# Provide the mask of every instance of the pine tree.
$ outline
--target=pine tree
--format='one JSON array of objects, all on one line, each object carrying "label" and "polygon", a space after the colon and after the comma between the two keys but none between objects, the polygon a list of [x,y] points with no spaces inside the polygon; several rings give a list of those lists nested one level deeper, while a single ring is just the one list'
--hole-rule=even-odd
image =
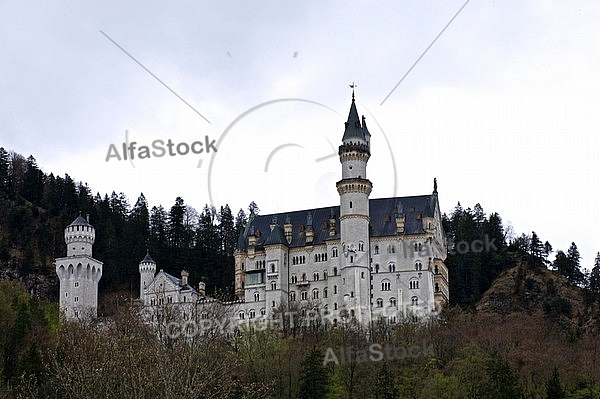
[{"label": "pine tree", "polygon": [[188,242],[186,235],[186,230],[184,224],[184,219],[186,207],[184,201],[181,197],[177,197],[174,204],[171,208],[169,212],[168,233],[170,248],[184,248]]},{"label": "pine tree", "polygon": [[546,399],[561,399],[565,398],[565,392],[561,385],[558,371],[556,367],[554,367],[552,375],[546,384]]},{"label": "pine tree", "polygon": [[324,355],[320,351],[313,349],[306,356],[301,365],[299,387],[299,397],[304,399],[316,399],[323,398],[327,395],[328,381],[328,369],[323,364]]},{"label": "pine tree", "polygon": [[221,242],[221,249],[225,255],[232,256],[234,251],[237,240],[237,236],[235,230],[235,225],[233,215],[230,208],[228,204],[224,205],[226,206],[221,207],[219,214],[219,231]]},{"label": "pine tree", "polygon": [[8,178],[10,162],[9,161],[9,155],[7,151],[2,147],[0,147],[0,191],[7,193],[8,191]]},{"label": "pine tree", "polygon": [[600,252],[598,252],[595,258],[594,265],[591,271],[589,278],[588,286],[589,290],[597,294],[600,294]]},{"label": "pine tree", "polygon": [[574,283],[579,285],[584,283],[584,275],[581,270],[580,263],[580,254],[576,245],[573,241],[567,252],[567,257],[569,261],[569,269],[567,278],[568,278]]}]

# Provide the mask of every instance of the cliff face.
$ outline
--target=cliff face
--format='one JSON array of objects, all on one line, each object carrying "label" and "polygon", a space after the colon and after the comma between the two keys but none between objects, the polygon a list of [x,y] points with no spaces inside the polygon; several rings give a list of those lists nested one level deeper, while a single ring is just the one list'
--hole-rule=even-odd
[{"label": "cliff face", "polygon": [[37,274],[31,273],[23,275],[19,270],[2,268],[0,271],[0,280],[18,281],[24,286],[29,294],[40,299],[45,299],[52,302],[58,302],[59,282],[58,277],[54,274]]},{"label": "cliff face", "polygon": [[482,314],[497,315],[503,316],[525,314],[532,317],[546,319],[565,331],[582,333],[594,331],[599,323],[599,314],[598,303],[583,289],[574,285],[564,277],[542,266],[532,267],[521,259],[516,259],[516,266],[504,272],[496,279],[477,305],[477,311]]}]

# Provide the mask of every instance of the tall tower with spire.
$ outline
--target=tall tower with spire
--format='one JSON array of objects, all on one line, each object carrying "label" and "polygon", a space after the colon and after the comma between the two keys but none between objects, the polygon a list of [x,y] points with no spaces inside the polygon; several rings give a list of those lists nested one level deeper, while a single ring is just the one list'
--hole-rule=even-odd
[{"label": "tall tower with spire", "polygon": [[62,312],[67,320],[71,320],[95,318],[97,314],[98,294],[98,284],[102,274],[103,263],[92,257],[92,247],[95,240],[95,230],[88,220],[79,215],[72,223],[65,228],[64,236],[67,247],[67,253],[66,257],[56,259],[55,264],[60,283],[59,304]]},{"label": "tall tower with spire", "polygon": [[370,154],[370,136],[363,115],[362,124],[355,105],[354,86],[353,86],[352,101],[341,144],[338,152],[340,161],[342,165],[342,179],[336,183],[337,190],[340,197],[340,238],[343,254],[340,258],[340,262],[342,281],[342,293],[344,297],[344,305],[359,321],[370,320],[370,290],[369,269],[370,265],[369,242],[369,196],[372,190],[372,183],[367,178],[366,169]]},{"label": "tall tower with spire", "polygon": [[154,278],[156,273],[156,264],[148,252],[147,253],[143,260],[139,263],[140,283],[140,299],[145,301],[145,290],[147,289]]}]

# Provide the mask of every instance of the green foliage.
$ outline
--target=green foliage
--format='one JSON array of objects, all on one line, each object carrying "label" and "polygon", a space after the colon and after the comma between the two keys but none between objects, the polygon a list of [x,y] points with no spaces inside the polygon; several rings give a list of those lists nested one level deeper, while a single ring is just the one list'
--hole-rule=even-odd
[{"label": "green foliage", "polygon": [[565,398],[565,392],[561,384],[558,369],[554,367],[552,374],[548,381],[546,383],[546,399],[561,399]]},{"label": "green foliage", "polygon": [[324,354],[320,351],[316,349],[312,349],[307,355],[303,361],[301,367],[299,385],[299,397],[305,399],[318,399],[326,397],[328,384],[328,370],[323,364]]},{"label": "green foliage", "polygon": [[[506,251],[506,246],[501,218],[497,213],[493,213],[486,218],[484,211],[478,203],[473,209],[463,209],[459,203],[450,216],[443,215],[443,226],[449,241],[449,254],[445,262],[448,267],[450,284],[450,300],[452,304],[458,304],[465,307],[473,306],[490,286],[496,277],[503,271],[512,266],[512,261]],[[469,249],[465,251],[458,251],[457,243],[467,243]],[[485,242],[494,244],[485,247]],[[481,243],[481,246],[473,245],[473,243]]]}]

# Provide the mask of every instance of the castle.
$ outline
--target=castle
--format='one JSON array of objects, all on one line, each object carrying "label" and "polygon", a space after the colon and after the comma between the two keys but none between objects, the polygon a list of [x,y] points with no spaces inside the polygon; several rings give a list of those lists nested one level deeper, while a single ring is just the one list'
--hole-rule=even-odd
[{"label": "castle", "polygon": [[[449,298],[448,272],[444,261],[447,255],[447,246],[441,219],[436,180],[431,195],[369,199],[373,184],[367,177],[367,166],[370,156],[371,137],[364,118],[359,118],[353,92],[351,105],[338,154],[342,169],[342,175],[336,186],[340,199],[339,205],[321,208],[266,215],[250,215],[248,222],[238,241],[235,253],[235,294],[239,300],[225,305],[231,308],[240,320],[263,319],[275,315],[278,309],[310,309],[328,317],[334,324],[341,315],[352,318],[364,325],[379,318],[394,322],[403,316],[419,317],[435,314]],[[189,285],[186,271],[178,278],[161,271],[156,275],[156,264],[148,254],[139,264],[140,280],[140,298],[146,306],[152,308],[175,303],[200,308],[212,301],[206,296],[204,283],[200,283],[197,289]],[[73,314],[73,297],[63,297],[63,285],[70,283],[62,274],[61,281],[61,304]],[[84,298],[86,306],[96,307],[97,293]],[[89,244],[89,262],[94,262]]]}]

